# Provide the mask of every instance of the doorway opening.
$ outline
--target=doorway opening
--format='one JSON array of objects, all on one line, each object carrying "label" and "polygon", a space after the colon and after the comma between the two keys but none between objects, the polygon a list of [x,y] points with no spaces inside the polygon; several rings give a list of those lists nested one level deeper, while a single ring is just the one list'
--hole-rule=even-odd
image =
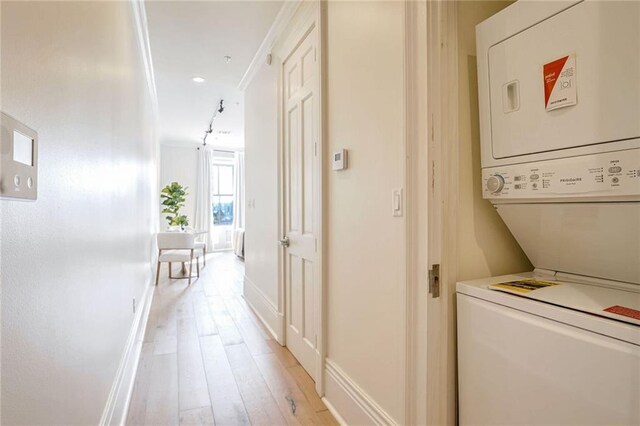
[{"label": "doorway opening", "polygon": [[213,232],[213,250],[230,250],[232,246],[234,215],[236,211],[235,201],[236,197],[235,190],[236,186],[235,181],[234,155],[232,152],[214,151],[213,159],[213,163],[211,167],[211,190],[212,210]]}]

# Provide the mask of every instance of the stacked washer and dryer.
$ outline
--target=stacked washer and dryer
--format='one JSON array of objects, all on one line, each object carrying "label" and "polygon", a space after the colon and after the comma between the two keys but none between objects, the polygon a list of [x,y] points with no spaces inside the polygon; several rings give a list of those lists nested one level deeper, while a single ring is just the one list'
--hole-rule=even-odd
[{"label": "stacked washer and dryer", "polygon": [[457,283],[459,403],[459,424],[548,425],[640,425],[640,1],[588,1],[550,2],[519,1],[477,26],[477,37],[483,194],[493,205],[535,267],[532,272]]}]

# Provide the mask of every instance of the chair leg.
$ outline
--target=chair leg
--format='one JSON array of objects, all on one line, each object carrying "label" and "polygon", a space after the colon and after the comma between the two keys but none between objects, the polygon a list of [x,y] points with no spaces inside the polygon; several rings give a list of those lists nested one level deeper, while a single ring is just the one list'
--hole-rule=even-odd
[{"label": "chair leg", "polygon": [[199,256],[196,258],[197,270],[197,277],[199,278],[200,273]]},{"label": "chair leg", "polygon": [[193,249],[191,249],[191,253],[189,267],[189,274],[188,285],[191,285],[192,279],[192,269],[193,253]]},{"label": "chair leg", "polygon": [[205,243],[203,250],[203,263],[206,268],[206,261],[207,247]]},{"label": "chair leg", "polygon": [[161,264],[159,260],[157,263],[156,280],[155,285],[158,286],[160,270]]},{"label": "chair leg", "polygon": [[171,280],[172,276],[171,278],[172,269],[172,264],[170,261],[168,264],[168,275]]}]

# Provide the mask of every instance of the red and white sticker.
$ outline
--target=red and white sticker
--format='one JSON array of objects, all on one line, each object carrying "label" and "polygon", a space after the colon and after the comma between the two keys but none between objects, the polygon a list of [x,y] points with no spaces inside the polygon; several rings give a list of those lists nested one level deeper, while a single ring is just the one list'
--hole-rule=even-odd
[{"label": "red and white sticker", "polygon": [[543,73],[545,97],[545,110],[549,111],[577,104],[576,67],[575,55],[571,54],[548,63],[543,66]]},{"label": "red and white sticker", "polygon": [[622,306],[617,305],[604,309],[604,311],[607,312],[639,320],[640,320],[640,310],[638,310]]}]

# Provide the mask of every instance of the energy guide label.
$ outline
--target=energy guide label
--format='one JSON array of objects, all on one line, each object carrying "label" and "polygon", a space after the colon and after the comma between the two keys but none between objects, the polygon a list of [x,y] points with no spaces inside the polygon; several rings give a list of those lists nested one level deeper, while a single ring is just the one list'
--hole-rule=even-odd
[{"label": "energy guide label", "polygon": [[576,70],[576,62],[575,55],[571,54],[543,65],[544,92],[545,98],[545,110],[549,111],[578,104],[577,103]]}]

